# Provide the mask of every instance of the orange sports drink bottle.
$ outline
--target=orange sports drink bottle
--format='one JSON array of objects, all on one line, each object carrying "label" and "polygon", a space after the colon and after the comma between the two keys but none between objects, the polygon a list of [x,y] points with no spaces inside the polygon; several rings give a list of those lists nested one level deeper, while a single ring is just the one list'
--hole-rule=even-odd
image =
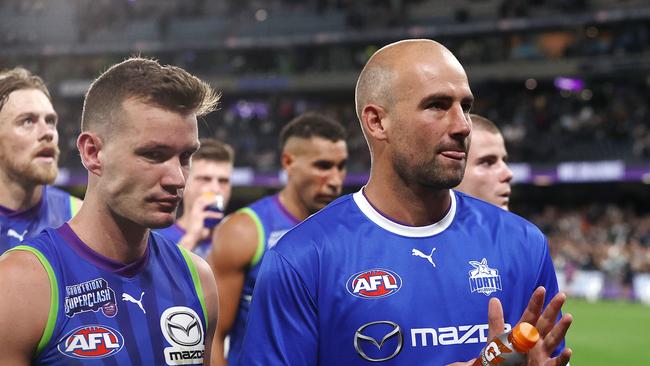
[{"label": "orange sports drink bottle", "polygon": [[486,347],[481,350],[479,358],[478,357],[472,366],[488,366],[492,365],[507,366],[518,366],[526,364],[528,351],[533,348],[539,339],[539,334],[537,329],[532,325],[525,322],[521,322],[514,327],[511,331],[500,335],[491,340]]},{"label": "orange sports drink bottle", "polygon": [[[213,211],[216,212],[223,213],[224,209],[224,198],[222,195],[211,192],[206,192],[202,194],[213,202],[207,206],[206,206],[205,210]],[[204,227],[211,229],[215,227],[222,219],[208,218],[204,219]]]}]

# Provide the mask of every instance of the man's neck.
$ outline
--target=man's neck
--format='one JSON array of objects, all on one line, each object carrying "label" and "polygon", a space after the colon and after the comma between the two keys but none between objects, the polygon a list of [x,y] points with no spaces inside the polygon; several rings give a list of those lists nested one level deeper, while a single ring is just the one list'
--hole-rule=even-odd
[{"label": "man's neck", "polygon": [[106,257],[125,264],[131,263],[142,257],[146,250],[149,233],[148,229],[110,213],[107,207],[97,204],[92,197],[87,196],[78,214],[68,223],[77,236],[87,245],[95,251]]},{"label": "man's neck", "polygon": [[438,222],[445,216],[451,205],[451,201],[449,189],[434,190],[428,187],[416,186],[406,186],[401,182],[396,182],[384,177],[380,178],[372,175],[368,183],[364,188],[364,193],[370,203],[378,210],[388,216],[400,222],[413,226],[425,226]]},{"label": "man's neck", "polygon": [[310,214],[308,210],[304,205],[300,203],[300,200],[296,192],[287,186],[279,192],[279,201],[284,207],[292,216],[300,221],[305,220]]},{"label": "man's neck", "polygon": [[173,225],[175,224],[181,228],[182,230],[187,231],[187,229],[189,226],[189,214],[187,214],[185,213],[189,211],[182,211],[184,212],[183,215],[178,218]]},{"label": "man's neck", "polygon": [[11,179],[1,172],[0,173],[0,205],[13,211],[22,212],[35,206],[40,202],[43,192],[43,185],[33,184],[24,184]]}]

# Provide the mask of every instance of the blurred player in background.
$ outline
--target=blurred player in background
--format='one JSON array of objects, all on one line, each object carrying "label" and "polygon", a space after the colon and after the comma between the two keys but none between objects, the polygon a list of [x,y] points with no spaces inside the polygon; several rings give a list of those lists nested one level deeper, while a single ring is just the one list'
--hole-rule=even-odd
[{"label": "blurred player in background", "polygon": [[208,363],[218,308],[216,285],[210,268],[202,259],[150,230],[171,225],[189,172],[191,156],[199,147],[197,117],[216,108],[218,97],[207,84],[177,67],[160,65],[152,60],[133,58],[113,66],[93,82],[85,97],[80,134],[77,143],[83,165],[88,171],[88,185],[84,203],[76,216],[58,229],[47,229],[40,235],[5,253],[0,262],[0,341],[2,345],[1,365],[57,365],[78,363],[80,358],[95,364],[136,365],[194,364]]},{"label": "blurred player in background", "polygon": [[57,178],[59,153],[57,127],[58,117],[52,105],[49,92],[42,79],[21,67],[0,72],[0,254],[17,245],[23,240],[38,234],[46,227],[58,227],[73,216],[79,209],[81,201],[65,192],[50,186]]},{"label": "blurred player in background", "polygon": [[509,200],[511,189],[510,185],[513,175],[507,164],[508,155],[503,137],[497,126],[487,118],[471,113],[470,117],[472,121],[471,143],[469,149],[466,166],[462,182],[456,189],[460,191],[486,201],[502,208],[508,211]]},{"label": "blurred player in background", "polygon": [[[257,278],[239,365],[366,365],[370,362],[390,361],[393,365],[443,365],[476,357],[489,336],[495,335],[523,320],[538,325],[542,339],[529,354],[532,364],[566,365],[571,351],[563,348],[563,339],[571,321],[569,314],[555,324],[566,295],[557,293],[557,282],[545,238],[537,228],[516,215],[451,189],[462,181],[471,129],[470,110],[474,100],[464,69],[452,53],[439,43],[429,40],[407,40],[386,46],[372,56],[361,73],[356,88],[357,113],[370,148],[372,160],[369,182],[359,192],[343,197],[307,219],[283,236],[275,247],[267,252]],[[551,360],[554,350],[561,355]]]},{"label": "blurred player in background", "polygon": [[[183,195],[183,213],[173,225],[156,231],[171,241],[179,244],[205,259],[211,246],[213,229],[223,217],[223,213],[230,199],[232,186],[231,179],[234,161],[234,150],[228,145],[215,139],[208,138],[200,140],[201,145],[198,151],[193,155],[191,167]],[[221,212],[209,209],[218,204]]]},{"label": "blurred player in background", "polygon": [[346,172],[347,152],[345,129],[337,122],[318,114],[306,113],[289,122],[281,131],[280,138],[281,164],[287,175],[287,183],[279,193],[264,198],[229,216],[217,227],[209,260],[214,272],[221,295],[219,299],[220,315],[213,352],[213,364],[225,365],[223,344],[226,336],[230,334],[230,345],[227,364],[234,365],[240,354],[251,297],[262,258],[268,249],[274,246],[280,237],[292,227],[330,203],[340,195]]}]

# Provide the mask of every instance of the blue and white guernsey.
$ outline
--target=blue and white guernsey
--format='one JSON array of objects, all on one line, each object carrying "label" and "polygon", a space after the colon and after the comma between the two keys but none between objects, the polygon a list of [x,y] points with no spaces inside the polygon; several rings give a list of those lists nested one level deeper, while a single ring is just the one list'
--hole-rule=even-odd
[{"label": "blue and white guernsey", "polygon": [[77,213],[81,205],[82,201],[61,190],[50,186],[44,186],[41,200],[37,205],[27,210],[19,212],[0,206],[0,254],[20,244],[23,240],[37,235],[46,228],[51,227],[57,228],[64,223]]},{"label": "blue and white guernsey", "polygon": [[197,271],[188,252],[155,233],[150,234],[145,255],[136,262],[126,265],[118,263],[94,251],[81,241],[68,225],[64,225],[57,229],[47,229],[40,235],[11,250],[24,250],[34,253],[45,268],[49,278],[52,292],[49,317],[43,336],[38,345],[34,363],[40,365],[198,365],[203,363],[205,337],[208,324],[203,294]]},{"label": "blue and white guernsey", "polygon": [[501,300],[508,329],[519,320],[534,290],[539,286],[547,287],[547,303],[558,291],[556,278],[545,237],[536,227],[516,215],[458,192],[451,191],[451,206],[445,217],[437,223],[422,227],[405,226],[388,218],[374,208],[361,191],[340,198],[284,235],[276,247],[266,254],[255,288],[247,332],[239,365],[367,365],[374,363],[389,365],[443,365],[476,357],[487,340],[488,327],[487,312],[489,299],[494,296]]}]

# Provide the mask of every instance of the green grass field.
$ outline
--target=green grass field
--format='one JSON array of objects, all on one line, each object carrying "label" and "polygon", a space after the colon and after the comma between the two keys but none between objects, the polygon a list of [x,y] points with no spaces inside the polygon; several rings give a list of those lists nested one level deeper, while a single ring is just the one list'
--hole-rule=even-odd
[{"label": "green grass field", "polygon": [[574,315],[574,321],[567,335],[567,344],[573,351],[571,366],[646,366],[650,365],[650,307],[635,303],[603,301],[591,304],[583,300],[569,299],[563,308],[564,312]]}]

